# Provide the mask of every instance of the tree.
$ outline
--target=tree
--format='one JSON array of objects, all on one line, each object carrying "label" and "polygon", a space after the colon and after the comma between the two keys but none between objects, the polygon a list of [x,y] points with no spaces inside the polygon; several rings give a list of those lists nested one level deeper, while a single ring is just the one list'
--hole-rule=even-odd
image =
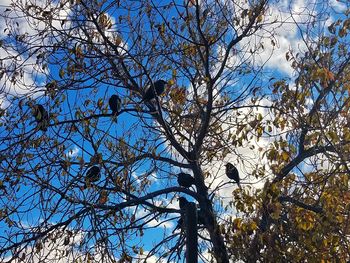
[{"label": "tree", "polygon": [[[133,259],[147,260],[154,256],[169,261],[180,261],[185,257],[182,249],[185,243],[181,229],[173,232],[165,227],[172,221],[174,228],[181,215],[177,200],[180,195],[198,204],[199,232],[199,250],[202,261],[233,262],[240,259],[249,262],[292,259],[301,261],[310,258],[328,260],[335,257],[343,263],[350,258],[348,247],[349,200],[348,179],[348,59],[348,11],[339,16],[323,35],[317,31],[328,23],[325,13],[309,16],[309,20],[299,21],[292,15],[304,39],[305,50],[287,52],[285,63],[290,63],[296,75],[295,80],[267,74],[264,62],[259,63],[258,58],[268,47],[276,47],[275,32],[282,23],[269,16],[274,7],[264,0],[241,3],[233,1],[96,1],[75,0],[50,3],[14,2],[1,14],[6,25],[1,41],[1,88],[2,100],[0,139],[0,190],[3,196],[0,209],[0,257],[3,262],[27,258],[27,253],[39,253],[50,242],[64,238],[71,247],[65,253],[92,260],[97,253],[103,256],[103,262],[129,262]],[[224,182],[225,164],[233,159],[246,176],[241,176],[242,190]],[[48,114],[47,131],[39,130],[32,115],[31,105],[42,104]],[[167,82],[165,91],[151,100],[143,101],[146,91],[160,78]],[[195,179],[195,187],[188,189],[176,184],[178,172],[190,173]],[[88,187],[82,187],[88,167],[99,167],[99,180]],[[123,105],[116,115],[110,112],[108,100],[114,94],[120,97]],[[148,233],[158,226],[164,226],[164,235],[153,235],[152,247],[144,244]],[[240,152],[241,148],[257,150],[258,159]],[[228,186],[229,201],[220,195]],[[79,235],[79,244],[69,241]],[[313,10],[324,10],[316,3]],[[263,187],[258,187],[257,181],[265,182]],[[263,149],[256,145],[263,140]]]},{"label": "tree", "polygon": [[349,206],[349,181],[348,158],[349,144],[348,135],[349,91],[347,87],[349,80],[349,55],[346,47],[349,43],[347,32],[349,25],[349,9],[348,9],[332,23],[327,19],[325,23],[320,17],[311,25],[320,24],[315,27],[300,28],[300,33],[304,35],[305,53],[286,52],[286,58],[295,70],[296,77],[292,84],[283,79],[273,83],[272,92],[275,96],[273,105],[274,119],[266,124],[277,127],[281,132],[279,138],[273,142],[266,153],[270,163],[269,167],[273,176],[265,185],[258,198],[261,205],[257,213],[259,229],[250,240],[250,261],[265,260],[272,257],[278,262],[291,258],[295,261],[316,261],[329,262],[333,260],[346,263],[350,257],[348,246],[348,233],[349,214],[346,212]]}]

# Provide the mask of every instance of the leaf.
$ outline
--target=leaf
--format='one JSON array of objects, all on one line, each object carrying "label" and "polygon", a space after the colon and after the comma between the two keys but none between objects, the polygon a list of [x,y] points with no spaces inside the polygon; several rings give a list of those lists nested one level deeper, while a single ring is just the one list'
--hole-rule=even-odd
[{"label": "leaf", "polygon": [[172,72],[172,78],[175,79],[176,79],[177,75],[177,73],[176,69],[173,69]]},{"label": "leaf", "polygon": [[286,58],[286,60],[289,61],[290,57],[289,52],[286,52],[286,56],[285,54]]},{"label": "leaf", "polygon": [[115,39],[115,45],[119,46],[122,42],[122,38],[119,36],[118,35]]},{"label": "leaf", "polygon": [[77,110],[75,113],[75,117],[76,119],[80,119],[82,115],[80,110]]},{"label": "leaf", "polygon": [[261,137],[263,133],[264,130],[262,126],[259,125],[256,129],[257,135],[259,137]]},{"label": "leaf", "polygon": [[288,161],[290,156],[289,153],[284,151],[285,152],[282,152],[281,156],[283,161]]},{"label": "leaf", "polygon": [[59,71],[59,76],[61,79],[64,78],[65,72],[63,68],[62,67]]},{"label": "leaf", "polygon": [[233,221],[234,228],[239,230],[240,228],[241,230],[242,224],[242,219],[240,218],[235,218]]},{"label": "leaf", "polygon": [[108,200],[108,195],[107,191],[102,191],[99,198],[99,203],[101,204],[105,204]]},{"label": "leaf", "polygon": [[332,142],[336,142],[339,141],[339,138],[336,132],[334,131],[330,131],[329,130],[328,135],[330,138]]},{"label": "leaf", "polygon": [[263,16],[261,13],[257,18],[257,23],[261,23],[263,20]]},{"label": "leaf", "polygon": [[100,110],[103,106],[103,99],[101,98],[99,98],[97,104],[97,105]]}]

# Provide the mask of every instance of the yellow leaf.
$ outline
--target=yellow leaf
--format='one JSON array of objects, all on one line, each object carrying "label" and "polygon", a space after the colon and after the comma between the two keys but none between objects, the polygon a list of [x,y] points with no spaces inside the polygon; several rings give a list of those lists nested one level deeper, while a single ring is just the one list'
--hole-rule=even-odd
[{"label": "yellow leaf", "polygon": [[59,77],[62,78],[64,77],[65,73],[64,69],[62,67],[59,71]]},{"label": "yellow leaf", "polygon": [[270,149],[267,155],[268,159],[270,160],[274,160],[276,156],[277,152],[275,149],[271,149],[271,151]]},{"label": "yellow leaf", "polygon": [[331,138],[332,142],[335,142],[339,140],[338,135],[337,136],[336,132],[332,131],[329,131],[328,134],[329,137]]},{"label": "yellow leaf", "polygon": [[[328,242],[327,239],[325,239],[323,240],[323,244],[326,248],[328,246]],[[323,260],[322,260],[323,262],[325,261]]]},{"label": "yellow leaf", "polygon": [[263,16],[261,13],[257,18],[257,22],[259,23],[263,21]]},{"label": "yellow leaf", "polygon": [[237,229],[241,229],[242,225],[242,219],[240,218],[236,218],[233,220],[234,228]]},{"label": "yellow leaf", "polygon": [[263,127],[259,126],[258,126],[256,130],[257,132],[257,136],[260,137],[262,136],[264,130]]},{"label": "yellow leaf", "polygon": [[249,227],[250,227],[251,230],[256,230],[258,227],[256,223],[257,222],[252,221],[254,222],[251,222]]},{"label": "yellow leaf", "polygon": [[172,79],[168,81],[168,85],[170,85],[170,86],[175,84],[175,83],[174,79]]},{"label": "yellow leaf", "polygon": [[99,98],[97,104],[98,108],[102,109],[101,108],[103,107],[103,99],[101,98]]},{"label": "yellow leaf", "polygon": [[283,161],[288,161],[289,159],[289,153],[287,152],[282,152],[281,156]]},{"label": "yellow leaf", "polygon": [[344,128],[344,133],[343,131],[344,136],[343,134],[345,141],[350,141],[350,130],[348,128]]}]

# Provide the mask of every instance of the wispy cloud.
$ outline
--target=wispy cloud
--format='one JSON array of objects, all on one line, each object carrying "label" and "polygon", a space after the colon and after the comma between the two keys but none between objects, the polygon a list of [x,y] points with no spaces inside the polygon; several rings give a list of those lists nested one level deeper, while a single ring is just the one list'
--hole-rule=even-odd
[{"label": "wispy cloud", "polygon": [[74,146],[74,147],[66,152],[66,156],[72,158],[76,157],[80,152],[80,149],[76,146]]}]

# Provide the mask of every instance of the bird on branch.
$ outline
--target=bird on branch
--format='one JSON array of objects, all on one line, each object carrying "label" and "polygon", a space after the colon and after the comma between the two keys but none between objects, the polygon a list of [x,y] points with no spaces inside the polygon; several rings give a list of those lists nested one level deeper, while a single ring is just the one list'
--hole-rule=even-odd
[{"label": "bird on branch", "polygon": [[167,82],[161,79],[154,82],[153,85],[150,85],[145,92],[145,94],[142,101],[149,101],[153,99],[157,96],[159,96],[163,93],[165,89],[165,84],[166,86]]},{"label": "bird on branch", "polygon": [[109,106],[111,110],[113,115],[117,114],[117,112],[118,114],[121,108],[121,100],[119,96],[115,94],[111,96],[109,100]]},{"label": "bird on branch", "polygon": [[237,184],[239,187],[240,188],[241,188],[240,181],[239,173],[236,167],[232,164],[228,162],[225,166],[226,166],[226,174],[228,178],[234,180]]},{"label": "bird on branch", "polygon": [[188,200],[184,197],[180,197],[178,198],[179,204],[179,206],[181,210],[184,210],[188,203],[189,203]]},{"label": "bird on branch", "polygon": [[121,100],[119,96],[114,94],[114,95],[111,96],[109,100],[109,107],[112,112],[113,115],[115,119],[116,122],[117,120],[117,118],[116,117],[120,111],[121,107]]},{"label": "bird on branch", "polygon": [[197,211],[198,221],[198,225],[205,225],[206,220],[205,220],[206,218],[205,213],[200,209],[198,210]]},{"label": "bird on branch", "polygon": [[193,177],[189,174],[181,172],[177,176],[177,181],[179,185],[183,187],[188,188],[192,185],[195,185],[195,178]]},{"label": "bird on branch", "polygon": [[49,116],[47,112],[44,107],[40,104],[37,104],[33,106],[32,113],[37,123],[37,127],[41,130],[45,132],[46,131],[49,124]]},{"label": "bird on branch", "polygon": [[184,225],[184,221],[182,217],[180,217],[180,218],[177,222],[177,224],[175,228],[173,229],[172,233],[176,233],[174,232],[179,229],[183,230]]},{"label": "bird on branch", "polygon": [[84,188],[87,187],[89,187],[91,184],[92,183],[99,181],[101,177],[100,173],[100,169],[99,167],[95,165],[90,168],[89,169],[86,173],[85,178],[85,183]]}]

